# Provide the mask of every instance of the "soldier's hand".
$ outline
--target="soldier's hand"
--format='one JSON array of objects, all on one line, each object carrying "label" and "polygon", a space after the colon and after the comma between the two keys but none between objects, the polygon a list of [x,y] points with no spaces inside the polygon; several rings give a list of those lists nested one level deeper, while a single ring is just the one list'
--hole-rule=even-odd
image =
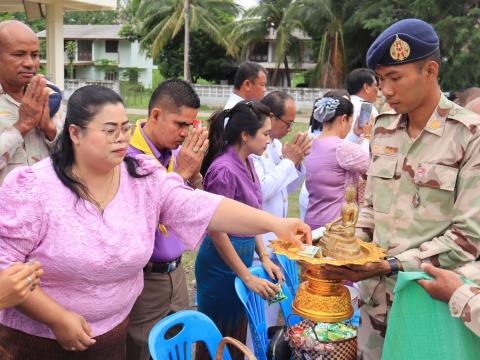
[{"label": "soldier's hand", "polygon": [[47,82],[42,76],[35,76],[27,87],[24,95],[21,101],[19,109],[19,116],[17,122],[13,125],[23,136],[33,128],[39,125],[43,111],[45,102],[48,101],[48,90],[46,87]]},{"label": "soldier's hand", "polygon": [[363,280],[377,276],[384,275],[390,273],[391,269],[388,261],[383,261],[381,262],[374,262],[368,263],[364,265],[349,265],[341,266],[325,265],[321,267],[321,272],[323,277],[330,280],[349,280],[355,282]]},{"label": "soldier's hand", "polygon": [[448,303],[455,290],[462,286],[463,282],[458,274],[452,271],[438,268],[430,264],[423,263],[421,266],[423,271],[434,277],[434,280],[417,280],[418,284],[424,288],[425,290],[432,298]]},{"label": "soldier's hand", "polygon": [[208,129],[203,127],[201,128],[193,129],[186,138],[176,158],[176,162],[177,166],[176,171],[185,181],[190,179],[198,174],[205,154],[208,148]]}]

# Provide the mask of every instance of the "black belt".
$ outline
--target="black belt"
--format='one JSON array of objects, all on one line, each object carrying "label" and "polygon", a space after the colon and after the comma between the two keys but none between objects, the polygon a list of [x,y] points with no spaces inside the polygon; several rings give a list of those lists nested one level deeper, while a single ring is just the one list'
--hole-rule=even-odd
[{"label": "black belt", "polygon": [[143,271],[145,272],[164,273],[169,273],[173,271],[180,265],[182,256],[181,258],[181,256],[169,262],[148,262],[148,264],[144,267]]}]

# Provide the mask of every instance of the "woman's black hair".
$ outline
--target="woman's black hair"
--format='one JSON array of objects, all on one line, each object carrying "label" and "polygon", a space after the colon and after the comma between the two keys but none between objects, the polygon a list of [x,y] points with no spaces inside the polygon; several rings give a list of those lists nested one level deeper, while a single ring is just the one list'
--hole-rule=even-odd
[{"label": "woman's black hair", "polygon": [[[201,172],[204,176],[209,167],[216,158],[224,153],[228,145],[239,143],[241,138],[241,134],[245,132],[251,136],[255,136],[258,130],[263,127],[265,120],[269,115],[271,111],[268,107],[258,102],[252,101],[241,101],[231,109],[217,112],[212,115],[209,120],[209,146],[201,167]],[[224,125],[226,121],[228,117],[228,122]]]},{"label": "woman's black hair", "polygon": [[[55,146],[50,156],[55,172],[63,184],[75,194],[78,198],[88,196],[88,190],[85,185],[78,180],[72,173],[72,167],[75,161],[73,146],[69,131],[70,125],[75,125],[81,128],[85,128],[95,115],[99,113],[103,107],[108,104],[123,104],[123,100],[117,93],[110,89],[102,86],[94,85],[90,85],[77,89],[70,97],[67,104],[67,109],[64,127],[56,142]],[[129,175],[136,178],[147,176],[149,174],[141,174],[137,172],[138,162],[133,158],[126,156],[124,159]]]},{"label": "woman's black hair", "polygon": [[[315,105],[317,101],[324,97],[338,98],[342,98],[351,104],[350,100],[350,96],[346,90],[340,89],[336,89],[334,90],[330,90],[325,93],[322,97],[315,99],[314,104],[310,118],[309,124],[312,132],[316,130],[318,130],[322,131],[323,129],[323,123],[321,123],[315,120],[313,116],[314,112],[316,109]],[[353,112],[353,106],[352,104],[352,109],[350,114],[346,116],[350,116]],[[342,101],[339,106],[339,108],[342,107]],[[334,118],[338,116],[337,113],[336,113]],[[340,114],[338,115],[344,115],[342,114],[344,113]],[[337,110],[338,112],[338,107]]]}]

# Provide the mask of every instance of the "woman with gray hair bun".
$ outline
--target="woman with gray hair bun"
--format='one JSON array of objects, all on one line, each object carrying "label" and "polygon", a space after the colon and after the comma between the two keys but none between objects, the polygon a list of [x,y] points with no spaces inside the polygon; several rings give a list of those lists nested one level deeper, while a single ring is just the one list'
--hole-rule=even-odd
[{"label": "woman with gray hair bun", "polygon": [[344,202],[344,195],[347,185],[351,183],[357,185],[359,175],[366,173],[369,163],[369,153],[359,145],[345,140],[353,124],[353,104],[343,96],[327,96],[317,100],[312,117],[322,129],[322,133],[313,141],[311,152],[305,159],[306,173],[306,185],[309,195],[309,201],[305,221],[313,229],[323,226],[339,216],[341,207]]}]

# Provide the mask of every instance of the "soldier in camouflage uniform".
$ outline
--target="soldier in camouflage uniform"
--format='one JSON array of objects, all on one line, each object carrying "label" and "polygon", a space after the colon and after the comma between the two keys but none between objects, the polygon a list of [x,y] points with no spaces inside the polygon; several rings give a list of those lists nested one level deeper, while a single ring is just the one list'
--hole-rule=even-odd
[{"label": "soldier in camouflage uniform", "polygon": [[441,268],[456,269],[463,265],[463,274],[472,280],[479,267],[475,260],[479,257],[480,247],[480,117],[448,100],[441,92],[437,81],[440,59],[438,38],[432,27],[421,20],[409,19],[397,22],[382,33],[372,45],[367,54],[367,65],[376,71],[382,92],[393,111],[378,116],[371,141],[372,160],[367,174],[366,205],[362,210],[357,225],[357,236],[363,240],[374,242],[386,250],[388,257],[382,262],[360,266],[340,267],[326,266],[331,278],[336,279],[363,280],[360,285],[361,309],[361,323],[358,340],[363,359],[380,359],[387,325],[387,318],[393,299],[393,291],[397,271],[420,271],[422,263],[430,263]]}]

